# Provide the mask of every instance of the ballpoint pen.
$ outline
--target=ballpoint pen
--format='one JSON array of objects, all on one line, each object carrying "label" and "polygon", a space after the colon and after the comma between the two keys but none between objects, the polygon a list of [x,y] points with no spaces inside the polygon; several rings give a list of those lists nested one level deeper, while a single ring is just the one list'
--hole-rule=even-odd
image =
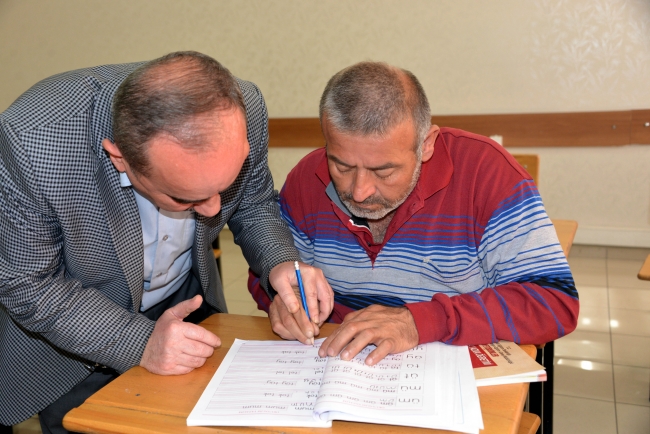
[{"label": "ballpoint pen", "polygon": [[[296,272],[296,275],[300,292],[303,307],[306,313],[309,320],[311,321],[307,305],[305,293],[300,270],[299,265],[297,261],[295,261],[294,264]],[[314,338],[312,337],[309,339],[312,346],[314,345]]]},{"label": "ballpoint pen", "polygon": [[296,260],[294,264],[296,272],[296,275],[300,292],[303,307],[306,313],[309,320],[311,321],[307,305],[305,293],[300,271],[299,264]]}]

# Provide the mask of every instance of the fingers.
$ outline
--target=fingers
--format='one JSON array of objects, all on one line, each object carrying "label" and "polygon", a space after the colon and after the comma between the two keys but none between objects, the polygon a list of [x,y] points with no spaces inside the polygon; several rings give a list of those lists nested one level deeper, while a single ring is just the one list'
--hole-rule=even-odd
[{"label": "fingers", "polygon": [[[303,281],[308,310],[311,318],[314,323],[321,324],[329,317],[334,306],[334,294],[322,271],[319,269],[300,262],[300,269]],[[272,269],[269,275],[269,281],[273,287],[282,298],[289,312],[295,315],[300,311],[302,303],[299,296],[296,295],[298,286],[294,265],[292,262],[286,262],[278,265]]]},{"label": "fingers", "polygon": [[[304,313],[301,309],[300,315],[294,315],[290,313],[280,297],[276,297],[272,303],[269,310],[269,316],[273,330],[277,334],[284,339],[291,340],[298,340],[304,344],[313,345],[314,326],[308,321]],[[301,320],[306,321],[306,324],[297,324]],[[312,333],[305,333],[305,330]]]},{"label": "fingers", "polygon": [[220,347],[221,343],[220,338],[215,334],[200,326],[195,324],[187,323],[183,322],[181,325],[183,328],[183,334],[187,339],[201,343],[212,348]]},{"label": "fingers", "polygon": [[307,298],[308,307],[312,321],[320,327],[330,315],[334,306],[334,294],[329,284],[325,278],[322,270],[314,267],[304,266],[308,267],[307,272],[309,279],[308,287],[314,289],[314,294]]},{"label": "fingers", "polygon": [[318,354],[322,357],[328,356],[333,357],[340,355],[342,360],[350,360],[354,357],[369,344],[373,343],[373,335],[372,331],[364,328],[369,324],[363,323],[344,323],[345,327],[343,324],[322,343]]},{"label": "fingers", "polygon": [[170,314],[181,320],[185,318],[191,313],[200,307],[203,298],[199,295],[197,295],[192,298],[181,302],[164,312]]},{"label": "fingers", "polygon": [[269,274],[269,282],[271,285],[282,299],[287,309],[291,313],[299,312],[301,303],[294,290],[298,285],[293,263],[289,262],[284,262],[274,267]]},{"label": "fingers", "polygon": [[183,322],[183,318],[200,306],[202,299],[198,296],[182,302],[164,312],[158,320],[151,335],[148,340],[140,362],[141,366],[153,373],[164,375],[176,375],[183,374],[203,365],[207,359],[213,354],[215,348],[221,345],[219,337],[202,327],[195,324]]},{"label": "fingers", "polygon": [[351,360],[369,344],[373,344],[377,346],[365,359],[366,365],[374,365],[384,358],[388,354],[401,352],[414,347],[418,344],[419,338],[415,324],[409,310],[403,307],[395,308],[374,305],[367,308],[348,314],[340,327],[333,332],[321,345],[319,352],[320,357],[340,355],[342,360]]}]

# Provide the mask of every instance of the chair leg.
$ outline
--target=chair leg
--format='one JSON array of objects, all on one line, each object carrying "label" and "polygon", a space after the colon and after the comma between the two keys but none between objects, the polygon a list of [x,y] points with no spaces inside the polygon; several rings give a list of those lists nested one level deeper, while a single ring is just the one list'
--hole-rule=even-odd
[{"label": "chair leg", "polygon": [[542,414],[543,412],[542,423],[542,434],[552,434],[553,428],[553,406],[554,384],[554,340],[546,344],[544,348],[544,355],[543,366],[545,367],[547,375],[547,381],[543,383],[543,394],[542,392],[543,405]]}]

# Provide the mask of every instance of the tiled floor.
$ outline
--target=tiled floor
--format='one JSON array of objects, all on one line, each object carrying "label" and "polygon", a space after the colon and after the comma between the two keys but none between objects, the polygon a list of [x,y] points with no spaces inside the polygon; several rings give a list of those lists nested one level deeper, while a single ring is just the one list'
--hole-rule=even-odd
[{"label": "tiled floor", "polygon": [[574,246],[569,257],[569,261],[580,296],[581,306],[578,326],[575,332],[557,341],[555,345],[554,433],[561,434],[591,433],[650,434],[650,282],[638,280],[636,276],[646,256],[650,253],[650,249],[634,249]]},{"label": "tiled floor", "polygon": [[[581,311],[577,331],[557,341],[555,347],[554,434],[650,434],[650,283],[638,280],[636,275],[645,257],[650,253],[650,249],[635,249],[576,246],[572,249],[569,261],[581,298]],[[247,265],[230,232],[224,231],[221,236],[222,268],[225,293],[230,313],[266,316],[263,312],[258,311],[246,289]],[[33,418],[16,427],[15,433],[24,434],[41,433],[36,419]]]}]

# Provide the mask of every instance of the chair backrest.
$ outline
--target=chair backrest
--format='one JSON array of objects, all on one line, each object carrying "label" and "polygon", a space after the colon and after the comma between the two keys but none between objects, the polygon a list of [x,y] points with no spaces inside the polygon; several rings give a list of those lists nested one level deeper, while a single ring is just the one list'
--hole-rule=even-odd
[{"label": "chair backrest", "polygon": [[536,185],[539,186],[539,156],[535,154],[511,154],[519,163],[531,176]]}]

